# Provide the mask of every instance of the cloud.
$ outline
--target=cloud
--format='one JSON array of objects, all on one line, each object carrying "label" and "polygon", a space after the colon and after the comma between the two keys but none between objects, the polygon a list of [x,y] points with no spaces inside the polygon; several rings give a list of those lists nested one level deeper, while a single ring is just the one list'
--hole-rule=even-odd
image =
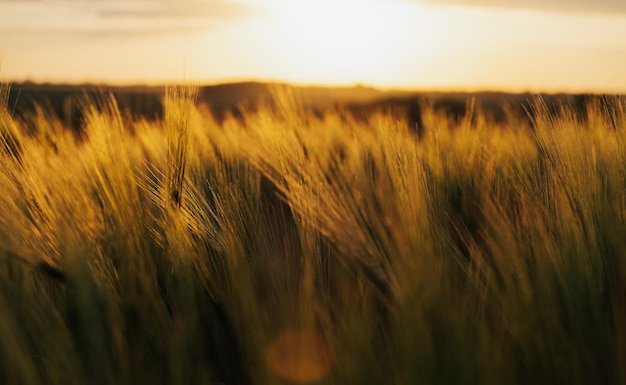
[{"label": "cloud", "polygon": [[0,34],[7,36],[27,35],[37,33],[49,33],[57,35],[66,35],[77,34],[88,37],[111,37],[116,35],[129,36],[168,34],[183,34],[209,30],[221,23],[248,19],[261,13],[259,8],[234,0],[80,0],[0,0]]},{"label": "cloud", "polygon": [[199,19],[224,20],[245,19],[259,14],[260,12],[258,8],[251,5],[232,1],[220,0],[182,0],[175,1],[153,0],[129,0],[122,2],[98,1],[96,5],[91,5],[94,9],[95,14],[100,17],[107,18],[159,19]]},{"label": "cloud", "polygon": [[0,35],[7,37],[15,36],[24,37],[40,38],[43,33],[48,37],[85,38],[90,38],[101,39],[122,37],[125,38],[136,38],[147,37],[180,35],[193,34],[207,31],[208,27],[182,26],[173,26],[171,27],[138,27],[136,28],[118,27],[73,28],[69,27],[64,28],[60,27],[46,27],[40,28],[36,27],[26,28],[4,28],[0,27]]},{"label": "cloud", "polygon": [[626,1],[622,0],[419,0],[421,3],[435,5],[457,5],[487,7],[499,8],[520,9],[547,11],[552,11],[566,13],[580,13],[584,12],[597,13],[626,13]]}]

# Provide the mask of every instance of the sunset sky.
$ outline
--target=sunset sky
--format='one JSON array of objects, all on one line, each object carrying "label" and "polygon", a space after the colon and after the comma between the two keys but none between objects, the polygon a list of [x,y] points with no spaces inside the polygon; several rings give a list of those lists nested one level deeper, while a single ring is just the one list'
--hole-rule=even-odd
[{"label": "sunset sky", "polygon": [[317,83],[346,85],[360,83],[382,87],[427,88],[626,92],[626,1],[621,0],[124,0],[0,0],[0,77],[12,81],[65,82],[152,83],[190,78],[207,83],[246,80],[277,80],[308,84]]}]

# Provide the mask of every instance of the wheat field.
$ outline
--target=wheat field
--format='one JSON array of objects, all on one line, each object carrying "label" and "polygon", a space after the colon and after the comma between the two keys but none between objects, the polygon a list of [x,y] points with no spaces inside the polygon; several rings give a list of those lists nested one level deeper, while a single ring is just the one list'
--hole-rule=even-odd
[{"label": "wheat field", "polygon": [[363,118],[335,109],[318,116],[309,112],[286,89],[275,93],[275,103],[218,122],[208,108],[196,104],[193,86],[167,87],[164,120],[156,122],[127,118],[109,96],[83,102],[84,121],[80,132],[71,131],[42,107],[28,119],[13,118],[8,108],[8,85],[0,92],[0,384],[528,384],[626,384],[626,99],[599,99],[586,105],[585,118],[564,104],[553,112],[538,98],[527,118],[511,114],[505,123],[497,123],[470,103],[464,118],[457,121],[424,107],[424,134],[419,139],[403,117],[391,111],[373,111]]}]

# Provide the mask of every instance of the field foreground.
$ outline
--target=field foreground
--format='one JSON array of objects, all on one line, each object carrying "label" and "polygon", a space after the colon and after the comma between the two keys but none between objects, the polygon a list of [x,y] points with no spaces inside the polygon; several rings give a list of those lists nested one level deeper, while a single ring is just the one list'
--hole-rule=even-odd
[{"label": "field foreground", "polygon": [[7,110],[8,88],[0,88],[0,362],[0,384],[278,384],[301,383],[338,384],[555,384],[626,383],[626,99],[591,99],[583,112],[536,101],[529,118],[511,113],[505,123],[494,121],[470,103],[463,119],[451,119],[424,106],[421,126],[417,130],[396,111],[374,111],[358,118],[342,110],[310,115],[288,92],[277,92],[272,106],[217,121],[208,109],[195,106],[193,87],[169,87],[165,95],[164,118],[156,123],[121,115],[113,97],[84,102],[81,130],[70,130],[42,108],[27,119],[15,119]]}]

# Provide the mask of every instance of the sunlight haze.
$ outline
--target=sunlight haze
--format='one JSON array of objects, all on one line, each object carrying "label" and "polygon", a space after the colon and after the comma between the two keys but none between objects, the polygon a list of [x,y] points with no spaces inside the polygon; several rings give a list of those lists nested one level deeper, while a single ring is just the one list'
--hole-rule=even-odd
[{"label": "sunlight haze", "polygon": [[0,55],[3,59],[2,77],[14,81],[61,82],[156,83],[180,79],[185,72],[193,79],[208,83],[244,80],[274,80],[310,84],[367,84],[382,87],[417,88],[594,91],[626,91],[626,6],[617,1],[512,1],[504,3],[491,0],[296,0],[219,0],[170,2],[158,0],[103,1],[71,0],[30,1],[0,0]]}]

